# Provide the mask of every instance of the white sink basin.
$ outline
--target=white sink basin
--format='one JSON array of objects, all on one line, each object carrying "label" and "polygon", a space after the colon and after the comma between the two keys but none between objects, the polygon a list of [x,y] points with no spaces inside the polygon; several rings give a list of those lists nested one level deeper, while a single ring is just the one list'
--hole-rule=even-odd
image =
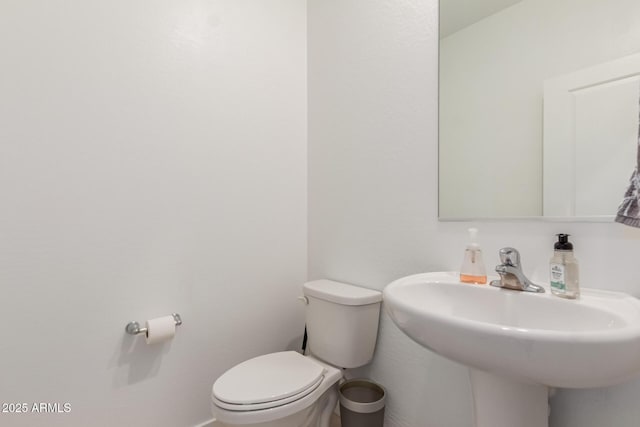
[{"label": "white sink basin", "polygon": [[[595,290],[583,290],[579,300],[566,300],[554,296],[549,292],[540,294],[501,289],[486,285],[461,284],[456,273],[427,273],[405,277],[395,281],[386,287],[383,294],[386,309],[399,328],[415,341],[441,355],[480,371],[502,378],[515,384],[533,384],[558,387],[581,388],[607,386],[625,381],[640,370],[640,301],[626,294]],[[501,426],[500,422],[493,419],[486,425]],[[479,404],[476,400],[476,414]]]},{"label": "white sink basin", "polygon": [[427,273],[402,278],[387,286],[383,293],[386,308],[394,322],[412,339],[435,352],[458,362],[484,370],[550,386],[580,388],[606,386],[624,381],[640,370],[640,301],[626,294],[593,290],[583,290],[580,300],[566,300],[554,296],[549,292],[542,294],[506,290],[486,285],[472,285],[460,283],[455,273]]}]

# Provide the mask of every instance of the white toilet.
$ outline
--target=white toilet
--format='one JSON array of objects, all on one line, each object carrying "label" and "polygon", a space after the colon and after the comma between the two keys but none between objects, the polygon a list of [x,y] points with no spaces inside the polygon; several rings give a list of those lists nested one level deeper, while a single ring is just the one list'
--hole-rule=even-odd
[{"label": "white toilet", "polygon": [[305,356],[293,351],[279,352],[256,357],[241,363],[230,369],[218,378],[212,388],[212,413],[222,426],[282,427],[329,427],[330,419],[337,402],[338,394],[338,383],[342,376],[341,368],[354,368],[368,364],[373,356],[377,335],[381,298],[381,292],[328,280],[318,280],[304,284],[303,291],[306,304],[306,322],[310,355]]}]

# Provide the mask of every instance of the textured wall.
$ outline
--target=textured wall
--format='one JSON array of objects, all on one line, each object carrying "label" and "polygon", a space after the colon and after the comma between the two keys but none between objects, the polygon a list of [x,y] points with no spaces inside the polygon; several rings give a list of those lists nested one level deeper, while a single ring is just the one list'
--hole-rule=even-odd
[{"label": "textured wall", "polygon": [[[438,251],[435,231],[437,166],[436,136],[437,90],[437,8],[434,2],[408,1],[376,1],[370,2],[317,0],[309,3],[309,171],[310,278],[327,277],[379,289],[394,279],[406,274],[435,268],[439,263],[431,255]],[[464,369],[425,350],[411,341],[384,315],[382,319],[376,358],[365,373],[387,387],[389,395],[387,425],[395,427],[469,427],[471,409],[468,380]]]},{"label": "textured wall", "polygon": [[[1,426],[191,426],[209,418],[212,381],[224,370],[248,357],[285,348],[302,333],[302,310],[295,298],[306,275],[306,3],[293,0],[142,2],[69,0],[54,2],[8,0],[0,3],[0,206],[0,359],[2,363],[0,402],[70,402],[71,414],[0,414]],[[168,314],[181,312],[184,322],[172,343],[152,347],[123,333],[126,322]]]},{"label": "textured wall", "polygon": [[[309,2],[309,254],[311,278],[327,277],[379,289],[400,276],[421,272],[459,269],[469,224],[437,222],[437,62],[438,56],[437,5],[435,1],[391,1],[319,0]],[[387,427],[471,427],[471,407],[466,369],[437,356],[411,342],[384,315],[374,362],[360,372],[388,386]],[[622,290],[640,296],[638,254],[640,250],[640,232],[617,224],[548,223],[541,221],[498,221],[478,223],[488,269],[498,262],[497,249],[510,244],[521,250],[525,271],[534,279],[546,280],[555,232],[573,233],[583,286]],[[640,409],[636,402],[640,394],[640,380],[607,389],[559,392],[552,402],[551,427],[636,427]]]}]

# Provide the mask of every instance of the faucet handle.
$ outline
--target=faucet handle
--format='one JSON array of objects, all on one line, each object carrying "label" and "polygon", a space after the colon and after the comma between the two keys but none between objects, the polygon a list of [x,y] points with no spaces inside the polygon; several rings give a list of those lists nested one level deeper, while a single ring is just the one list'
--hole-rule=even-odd
[{"label": "faucet handle", "polygon": [[514,248],[510,247],[506,247],[499,250],[499,254],[500,258],[502,264],[511,266],[516,267],[520,267],[520,255],[518,251]]}]

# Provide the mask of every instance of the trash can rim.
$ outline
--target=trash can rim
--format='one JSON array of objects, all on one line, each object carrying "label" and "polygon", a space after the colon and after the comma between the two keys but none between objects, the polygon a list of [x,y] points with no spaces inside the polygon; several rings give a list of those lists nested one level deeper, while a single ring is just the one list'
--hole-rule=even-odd
[{"label": "trash can rim", "polygon": [[[386,397],[386,391],[384,387],[374,381],[362,378],[356,378],[354,379],[347,380],[340,384],[339,393],[340,404],[351,411],[358,413],[371,413],[376,412],[384,408]],[[369,388],[378,392],[382,395],[380,398],[371,402],[357,402],[345,397],[342,391],[348,388],[356,387],[359,386]]]}]

